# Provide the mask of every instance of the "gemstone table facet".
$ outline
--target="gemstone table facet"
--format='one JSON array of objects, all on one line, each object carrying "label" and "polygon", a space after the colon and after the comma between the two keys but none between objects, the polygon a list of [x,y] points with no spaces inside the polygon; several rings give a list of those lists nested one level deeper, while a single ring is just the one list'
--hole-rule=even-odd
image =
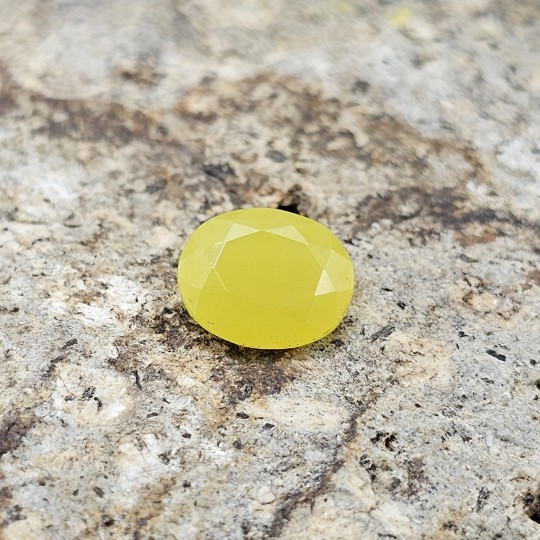
[{"label": "gemstone table facet", "polygon": [[354,284],[354,270],[347,251],[333,233],[320,223],[296,214],[269,208],[250,208],[221,214],[205,222],[189,237],[179,258],[178,271],[178,286],[184,305],[192,317],[205,329],[221,338],[242,346],[263,349],[282,349],[302,346],[322,338],[336,328],[343,317],[351,300]]}]

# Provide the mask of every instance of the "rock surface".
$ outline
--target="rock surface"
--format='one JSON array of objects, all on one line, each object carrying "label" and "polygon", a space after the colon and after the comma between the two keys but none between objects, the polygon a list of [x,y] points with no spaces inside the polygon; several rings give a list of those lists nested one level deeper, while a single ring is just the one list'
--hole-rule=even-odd
[{"label": "rock surface", "polygon": [[[0,356],[0,537],[8,539],[262,539],[530,539],[540,537],[540,7],[537,1],[467,0],[423,2],[324,0],[74,1],[0,0]],[[251,206],[281,206],[324,222],[348,245],[361,282],[348,316],[334,334],[308,348],[269,353],[240,350],[209,335],[188,319],[176,292],[175,265],[186,236],[202,221],[222,211]]]}]

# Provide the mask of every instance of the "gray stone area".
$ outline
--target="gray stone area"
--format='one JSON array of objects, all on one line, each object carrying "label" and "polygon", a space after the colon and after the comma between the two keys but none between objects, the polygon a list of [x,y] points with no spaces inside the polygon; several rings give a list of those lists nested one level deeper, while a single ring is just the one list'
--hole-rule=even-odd
[{"label": "gray stone area", "polygon": [[[540,537],[540,6],[537,0],[374,1],[324,0],[106,0],[0,0],[0,538],[5,539],[400,539],[534,539]],[[335,333],[305,349],[271,352],[243,350],[212,337],[189,319],[176,291],[175,264],[185,239],[201,222],[222,211],[251,206],[286,207],[325,223],[344,241],[355,263],[359,285],[348,315]]]}]

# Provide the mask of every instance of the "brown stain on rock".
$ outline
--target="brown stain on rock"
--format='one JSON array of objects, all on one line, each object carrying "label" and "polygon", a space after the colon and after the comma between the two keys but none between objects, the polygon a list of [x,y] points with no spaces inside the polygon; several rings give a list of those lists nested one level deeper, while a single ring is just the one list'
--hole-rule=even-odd
[{"label": "brown stain on rock", "polygon": [[464,198],[454,193],[451,189],[445,188],[432,192],[420,187],[406,187],[375,195],[370,195],[358,203],[358,218],[356,224],[356,231],[361,232],[368,230],[372,224],[379,222],[384,219],[390,220],[393,224],[398,225],[409,220],[420,217],[425,219],[430,217],[439,222],[444,226],[448,226],[452,222],[460,204],[464,202]]},{"label": "brown stain on rock", "polygon": [[521,310],[521,304],[516,295],[516,291],[512,289],[467,273],[460,283],[461,299],[462,305],[466,307],[468,311],[481,316],[488,320],[501,323],[510,321]]},{"label": "brown stain on rock", "polygon": [[6,114],[13,109],[16,105],[15,90],[12,85],[11,79],[7,72],[7,70],[0,65],[0,117]]},{"label": "brown stain on rock", "polygon": [[396,227],[406,233],[412,233],[427,238],[436,238],[447,231],[454,231],[456,240],[464,247],[491,242],[501,236],[512,236],[518,231],[535,234],[540,230],[540,224],[524,220],[506,212],[497,212],[490,208],[468,208],[467,200],[459,188],[426,189],[418,186],[401,188],[367,197],[358,204],[358,218],[354,231],[356,235],[365,232],[375,223],[385,220],[391,221],[391,227]]},{"label": "brown stain on rock", "polygon": [[148,56],[146,57],[139,57],[132,65],[117,69],[117,75],[124,81],[132,82],[134,84],[150,88],[156,86],[162,77],[157,70],[156,59]]},{"label": "brown stain on rock", "polygon": [[[428,138],[400,119],[387,113],[371,115],[354,104],[327,97],[291,77],[281,77],[268,73],[233,84],[221,84],[211,81],[192,90],[179,104],[176,113],[192,122],[204,134],[210,110],[219,112],[220,117],[231,121],[243,115],[256,116],[257,124],[264,126],[270,133],[278,131],[291,142],[287,154],[280,153],[279,163],[300,161],[307,145],[312,154],[326,160],[362,164],[368,176],[387,178],[391,187],[351,204],[356,207],[357,221],[352,227],[353,235],[368,230],[373,224],[385,219],[391,221],[393,226],[426,240],[436,238],[448,230],[453,231],[458,243],[464,246],[491,242],[499,236],[512,234],[516,226],[539,227],[506,213],[500,213],[488,208],[475,207],[466,188],[468,182],[490,185],[490,172],[474,149],[450,135],[443,138]],[[289,193],[275,194],[278,205],[293,205],[306,215],[310,215],[312,203],[308,199],[300,200],[298,194]],[[236,204],[250,202],[250,178],[243,184],[238,184],[234,193]],[[360,141],[344,119],[350,112],[355,119],[355,125],[366,135]],[[242,171],[243,155],[234,155],[232,167]],[[272,152],[272,141],[268,140],[268,151]],[[205,116],[203,120],[197,119],[197,114]]]},{"label": "brown stain on rock", "polygon": [[130,513],[129,517],[124,522],[132,525],[123,532],[132,534],[134,540],[138,540],[147,537],[146,528],[152,525],[152,521],[161,516],[165,508],[166,503],[165,499],[170,491],[173,490],[177,483],[176,479],[172,477],[164,477],[153,485],[155,486],[146,492],[140,502]]},{"label": "brown stain on rock", "polygon": [[[13,499],[13,493],[11,488],[7,486],[0,487],[0,529],[7,525],[10,522],[7,520],[8,510],[12,507]],[[0,483],[3,483],[4,477],[0,472]],[[3,538],[1,530],[0,531],[0,539]],[[2,516],[6,517],[3,521]]]},{"label": "brown stain on rock", "polygon": [[295,353],[286,351],[260,351],[242,348],[230,345],[228,350],[220,359],[212,370],[210,381],[218,385],[223,394],[225,402],[229,405],[235,405],[239,402],[261,396],[279,394],[285,386],[296,378],[298,363],[294,361]]},{"label": "brown stain on rock", "polygon": [[0,428],[0,457],[7,453],[15,451],[23,441],[26,435],[38,421],[38,417],[34,415],[10,417],[4,419]]},{"label": "brown stain on rock", "polygon": [[30,97],[34,105],[34,113],[44,119],[44,123],[36,131],[52,138],[67,138],[94,142],[105,141],[117,144],[127,144],[136,139],[160,139],[159,131],[155,129],[160,124],[150,114],[136,110],[130,110],[117,103],[104,103],[97,101],[54,99],[35,94]]},{"label": "brown stain on rock", "polygon": [[526,281],[523,285],[523,289],[526,290],[530,289],[534,286],[540,287],[540,269],[535,269],[528,272]]},{"label": "brown stain on rock", "polygon": [[156,340],[164,350],[161,362],[144,367],[144,372],[139,372],[142,366],[141,355],[146,354],[149,346],[137,344],[137,332],[117,339],[115,345],[119,351],[118,357],[109,361],[110,366],[119,372],[134,377],[134,383],[140,386],[153,377],[152,372],[157,372],[157,376],[173,384],[178,374],[186,372],[182,361],[174,361],[175,358],[183,357],[183,351],[199,348],[214,352],[214,360],[206,383],[220,390],[223,396],[222,400],[224,405],[233,406],[247,399],[280,393],[284,387],[295,379],[302,368],[305,353],[302,349],[267,351],[245,348],[224,341],[207,332],[192,319],[178,300],[173,305],[157,311],[148,318],[141,317],[137,321],[137,326],[147,332],[149,328],[154,333]]},{"label": "brown stain on rock", "polygon": [[92,516],[94,523],[81,533],[80,538],[91,539],[104,535],[116,538],[131,538],[135,540],[141,540],[145,538],[152,538],[153,522],[163,514],[166,504],[166,497],[175,487],[177,483],[176,478],[165,476],[151,484],[142,492],[138,503],[127,512],[122,514],[122,519],[115,519],[107,514],[103,514],[96,519],[96,515]]},{"label": "brown stain on rock", "polygon": [[[150,316],[148,321],[142,323],[147,324],[166,346],[169,351],[173,352],[183,348],[189,349],[199,345],[210,346],[223,343],[218,339],[206,331],[194,321],[178,299],[172,306],[168,306]],[[177,287],[174,283],[172,286]]]},{"label": "brown stain on rock", "polygon": [[[257,124],[268,127],[270,132],[277,130],[290,141],[289,154],[279,153],[278,163],[297,159],[300,151],[307,143],[313,152],[325,158],[360,161],[369,168],[380,167],[395,168],[401,179],[405,177],[417,178],[431,170],[429,162],[434,156],[446,161],[450,158],[457,158],[462,162],[463,170],[469,180],[485,181],[488,175],[480,159],[473,149],[453,139],[430,139],[423,136],[411,126],[389,114],[373,114],[360,109],[354,101],[346,102],[330,97],[292,77],[279,76],[272,73],[266,73],[233,84],[212,81],[194,88],[180,101],[176,110],[179,115],[194,119],[205,110],[207,116],[210,111],[219,111],[219,117],[229,120],[244,115],[257,116]],[[366,135],[366,140],[358,141],[352,127],[361,129]],[[343,115],[352,111],[355,119],[353,123],[344,120]],[[276,151],[269,145],[267,152],[271,154]],[[424,182],[432,181],[429,177],[419,179]]]},{"label": "brown stain on rock", "polygon": [[[475,149],[451,135],[438,138],[427,138],[407,123],[388,113],[374,114],[361,110],[354,102],[346,103],[308,87],[292,77],[278,77],[271,72],[233,84],[221,84],[213,80],[192,90],[179,104],[176,113],[194,122],[203,133],[211,111],[219,111],[219,117],[231,120],[244,115],[256,116],[257,124],[264,126],[270,133],[278,131],[290,141],[288,154],[280,154],[280,162],[298,162],[307,145],[312,154],[326,160],[363,164],[367,175],[386,178],[390,187],[356,202],[357,221],[352,227],[352,235],[362,233],[381,220],[387,220],[405,233],[419,237],[423,242],[438,238],[447,231],[454,232],[456,240],[462,246],[489,243],[502,236],[510,236],[523,231],[535,235],[540,229],[540,224],[517,217],[506,211],[496,211],[488,207],[478,207],[471,198],[466,186],[470,182],[480,185],[491,185],[489,169]],[[239,184],[234,192],[236,204],[249,203],[250,183],[248,178],[246,184]],[[351,110],[356,120],[356,126],[366,134],[360,141],[343,118]],[[289,193],[275,193],[277,204],[296,204]],[[308,216],[312,210],[310,200],[304,200],[300,211]],[[233,166],[240,171],[244,157],[235,154]]]},{"label": "brown stain on rock", "polygon": [[[272,179],[259,170],[252,153],[231,152],[226,169],[235,173],[224,178],[205,174],[211,164],[204,163],[205,138],[217,118],[228,121],[253,116],[266,133],[245,133],[246,147],[264,137],[268,138],[260,156],[274,155],[272,134],[277,132],[290,141],[287,153],[279,152],[278,166],[300,163],[307,146],[312,154],[326,160],[362,164],[367,174],[387,178],[390,188],[350,203],[356,210],[357,220],[351,227],[352,235],[363,233],[380,220],[390,220],[392,226],[425,240],[436,238],[448,230],[452,230],[458,243],[464,246],[491,242],[501,236],[514,234],[518,228],[538,233],[540,225],[491,208],[475,207],[465,186],[470,181],[480,184],[490,184],[489,171],[474,149],[452,137],[429,139],[400,119],[387,113],[374,114],[361,110],[353,101],[349,103],[325,96],[294,78],[266,73],[234,83],[208,79],[190,90],[168,114],[173,114],[186,129],[169,132],[163,111],[130,109],[118,103],[106,103],[98,100],[50,99],[38,94],[28,94],[36,116],[42,120],[37,131],[49,137],[92,142],[105,142],[113,146],[122,146],[135,141],[144,141],[158,152],[153,171],[149,171],[147,193],[155,193],[159,199],[179,201],[186,199],[186,189],[197,192],[193,196],[205,198],[204,194],[213,193],[215,197],[225,196],[237,207],[252,203],[256,193],[269,193],[275,200],[275,205],[290,206],[305,215],[312,215],[312,201],[302,193],[302,186],[281,192],[272,188]],[[25,91],[11,87],[9,81],[0,85],[0,112],[11,106],[16,95]],[[350,112],[355,119],[354,125],[365,133],[366,137],[359,141],[349,121],[343,120]],[[184,180],[200,174],[200,182],[187,188]],[[7,75],[0,73],[0,81],[8,80]],[[201,205],[212,205],[211,201],[201,201]]]}]

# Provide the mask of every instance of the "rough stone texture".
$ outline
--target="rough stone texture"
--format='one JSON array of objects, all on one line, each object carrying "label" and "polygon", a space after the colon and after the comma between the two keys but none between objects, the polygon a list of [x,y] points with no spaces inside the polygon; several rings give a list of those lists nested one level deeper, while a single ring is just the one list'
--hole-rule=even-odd
[{"label": "rough stone texture", "polygon": [[[74,1],[0,0],[0,352],[2,360],[0,379],[0,538],[10,539],[363,539],[531,539],[540,537],[540,56],[540,5],[538,1],[468,0],[416,2],[325,0]],[[242,350],[213,338],[188,319],[176,292],[175,264],[185,238],[200,222],[222,211],[253,205],[285,207],[326,223],[348,246],[361,282],[348,316],[333,336],[304,349],[268,353]]]}]

